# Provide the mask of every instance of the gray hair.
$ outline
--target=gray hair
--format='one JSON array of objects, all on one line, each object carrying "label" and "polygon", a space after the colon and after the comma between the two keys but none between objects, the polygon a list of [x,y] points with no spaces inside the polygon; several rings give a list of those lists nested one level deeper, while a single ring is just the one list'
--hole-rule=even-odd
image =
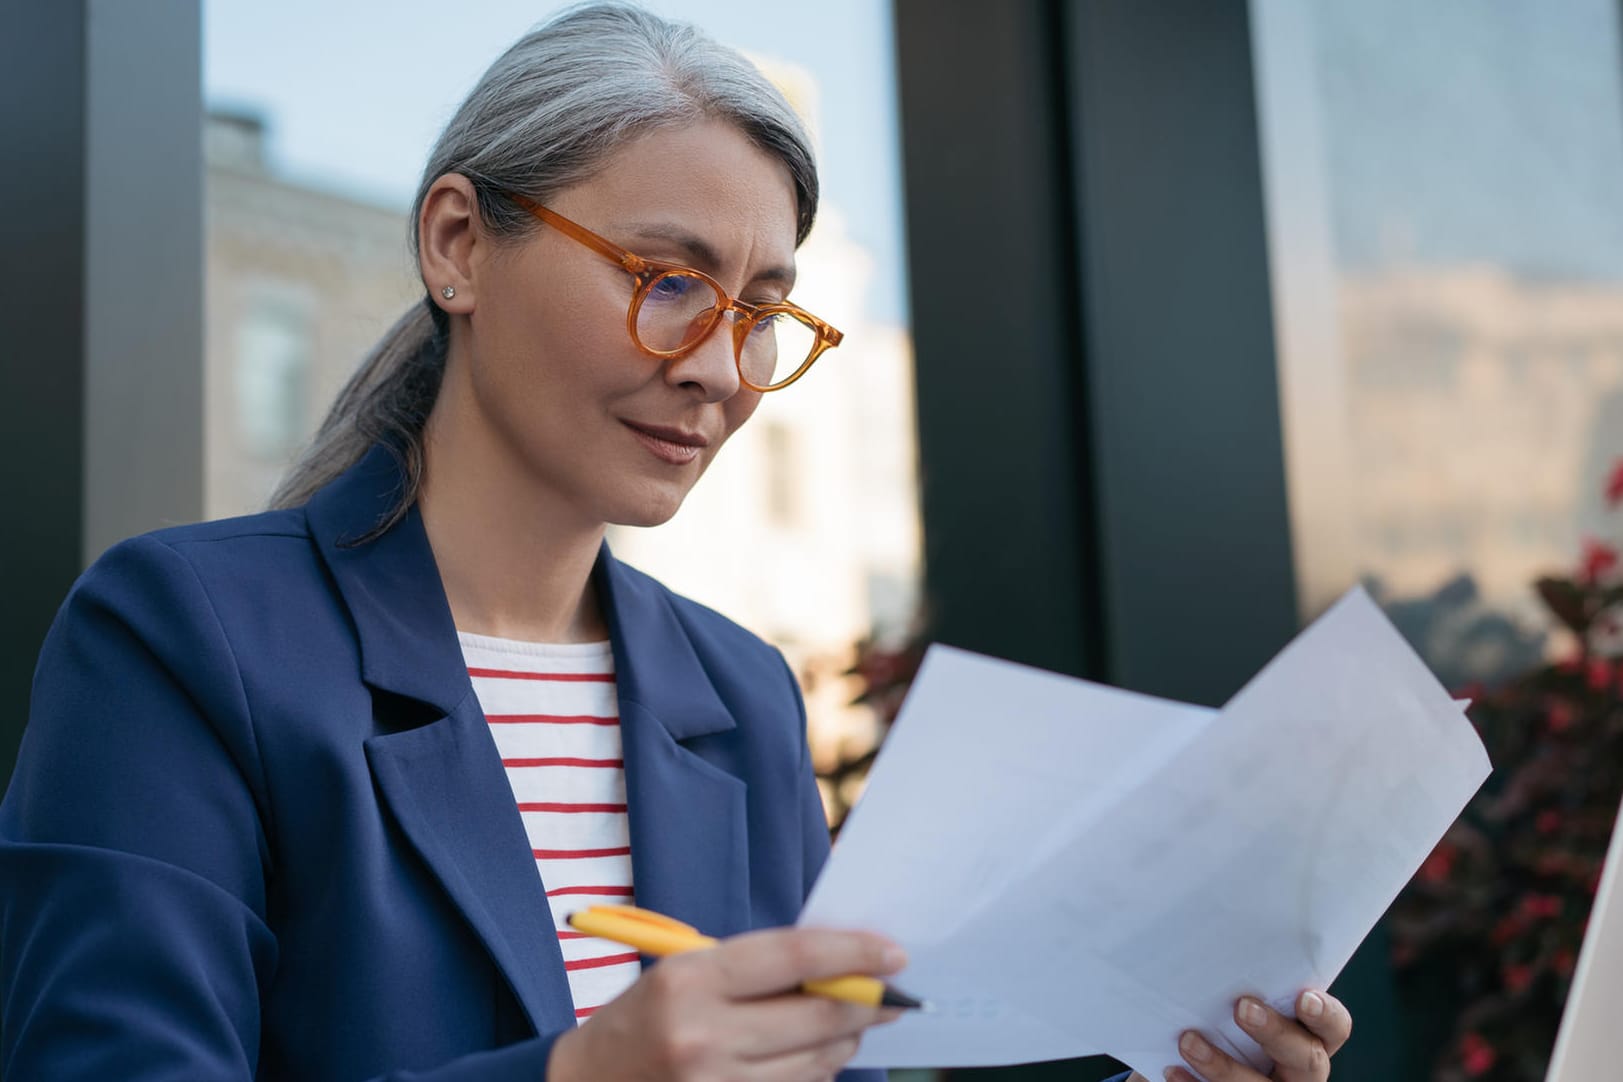
[{"label": "gray hair", "polygon": [[[495,236],[516,240],[538,227],[534,218],[502,193],[517,192],[540,201],[592,176],[623,143],[656,129],[685,126],[709,117],[728,121],[787,167],[797,194],[797,245],[810,231],[818,200],[818,181],[809,139],[798,117],[779,91],[747,59],[688,24],[668,21],[630,3],[616,1],[576,6],[524,36],[493,63],[447,125],[428,159],[411,212],[410,247],[417,255],[419,214],[430,185],[445,173],[461,174],[473,184],[483,225]],[[314,438],[270,499],[272,508],[297,507],[381,442],[401,464],[406,482],[393,509],[358,544],[384,533],[403,517],[419,495],[423,470],[423,429],[439,392],[447,355],[450,318],[427,295],[397,321],[368,354],[341,392]]]}]

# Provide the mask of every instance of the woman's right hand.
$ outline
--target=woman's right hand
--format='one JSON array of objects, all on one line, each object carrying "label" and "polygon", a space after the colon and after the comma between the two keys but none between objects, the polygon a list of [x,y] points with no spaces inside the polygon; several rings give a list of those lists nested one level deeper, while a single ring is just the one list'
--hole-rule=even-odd
[{"label": "woman's right hand", "polygon": [[556,1040],[548,1065],[547,1082],[602,1082],[609,1079],[655,1082],[827,1082],[856,1052],[860,1034],[868,1027],[901,1016],[899,1010],[846,1003],[796,992],[804,981],[857,974],[884,977],[906,965],[901,949],[877,934],[831,930],[783,928],[746,933],[725,940],[713,948],[666,957],[647,970],[626,992],[594,1013],[586,1023]]}]

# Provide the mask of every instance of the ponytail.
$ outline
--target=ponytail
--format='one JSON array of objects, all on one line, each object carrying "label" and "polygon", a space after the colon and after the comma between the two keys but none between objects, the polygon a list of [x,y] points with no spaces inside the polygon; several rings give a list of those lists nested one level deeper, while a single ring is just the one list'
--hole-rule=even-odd
[{"label": "ponytail", "polygon": [[274,492],[270,502],[272,509],[302,506],[317,491],[361,459],[372,446],[381,443],[397,458],[405,479],[404,490],[389,514],[355,543],[366,543],[398,524],[420,492],[424,467],[423,432],[443,379],[448,343],[448,316],[427,298],[411,307],[380,339],[341,392],[304,454]]}]

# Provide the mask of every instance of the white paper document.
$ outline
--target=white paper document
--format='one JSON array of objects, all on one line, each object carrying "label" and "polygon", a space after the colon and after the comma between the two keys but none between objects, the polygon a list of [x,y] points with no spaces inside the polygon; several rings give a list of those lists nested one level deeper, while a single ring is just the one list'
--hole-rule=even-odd
[{"label": "white paper document", "polygon": [[936,1008],[869,1031],[853,1066],[993,1066],[1106,1052],[1153,1080],[1178,1063],[1177,1035],[1195,1027],[1232,1054],[1268,1069],[1259,1048],[1231,1021],[1235,999],[1250,993],[1290,1015],[1299,990],[1327,987],[1491,770],[1485,751],[1462,711],[1362,590],[1354,590],[1302,633],[1220,711],[1154,699],[944,647],[932,646],[856,806],[801,915],[802,926],[865,928],[887,934],[908,950],[910,965],[893,983]]}]

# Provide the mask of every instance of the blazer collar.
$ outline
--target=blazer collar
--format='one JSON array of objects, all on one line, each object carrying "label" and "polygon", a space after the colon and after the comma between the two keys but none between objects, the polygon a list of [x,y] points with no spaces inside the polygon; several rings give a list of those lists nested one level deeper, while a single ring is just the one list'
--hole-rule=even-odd
[{"label": "blazer collar", "polygon": [[[306,510],[311,531],[354,622],[360,646],[362,678],[372,687],[429,703],[442,715],[450,713],[470,690],[451,612],[419,512],[414,504],[401,521],[383,535],[361,546],[353,544],[386,516],[401,493],[403,471],[388,449],[380,444],[311,499]],[[677,741],[734,729],[736,723],[718,695],[667,595],[654,581],[617,561],[605,542],[592,575],[610,627],[620,699],[645,706]]]},{"label": "blazer collar", "polygon": [[392,453],[380,444],[309,500],[306,512],[313,538],[351,615],[359,642],[362,677],[371,687],[430,703],[442,715],[450,713],[471,688],[456,637],[456,630],[437,567],[415,503],[400,522],[372,542],[355,544],[388,515],[403,489],[403,473]]}]

